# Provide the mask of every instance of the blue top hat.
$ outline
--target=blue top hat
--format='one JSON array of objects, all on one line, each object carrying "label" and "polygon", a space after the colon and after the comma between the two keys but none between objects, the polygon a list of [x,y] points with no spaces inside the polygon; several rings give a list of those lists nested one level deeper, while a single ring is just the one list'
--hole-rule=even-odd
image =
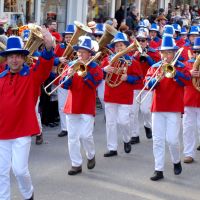
[{"label": "blue top hat", "polygon": [[74,24],[68,24],[66,28],[66,30],[63,34],[63,35],[68,34],[73,34],[75,32],[75,28]]},{"label": "blue top hat", "polygon": [[180,33],[181,31],[181,26],[178,24],[172,24],[172,26],[173,26],[175,31]]},{"label": "blue top hat", "polygon": [[142,20],[138,22],[138,26],[141,27],[146,27],[145,22]]},{"label": "blue top hat", "polygon": [[0,56],[5,56],[12,53],[18,53],[26,55],[30,54],[29,53],[29,51],[24,49],[23,48],[23,42],[21,38],[17,36],[12,36],[8,38],[7,43],[6,50],[1,52],[0,51]]},{"label": "blue top hat", "polygon": [[175,32],[174,27],[171,25],[165,25],[163,33],[163,38],[165,36],[169,36],[173,37],[173,36]]},{"label": "blue top hat", "polygon": [[98,23],[97,25],[96,23],[96,28],[94,34],[97,35],[103,35],[104,31],[104,25],[102,23]]},{"label": "blue top hat", "polygon": [[186,27],[182,27],[181,29],[181,33],[179,34],[184,35],[188,34]]},{"label": "blue top hat", "polygon": [[189,31],[188,35],[199,35],[199,30],[198,26],[191,26]]},{"label": "blue top hat", "polygon": [[79,40],[78,44],[73,46],[74,50],[77,51],[80,49],[84,49],[87,50],[93,55],[95,54],[94,49],[93,42],[92,44],[92,39],[88,36],[81,36],[80,38],[79,36]]},{"label": "blue top hat", "polygon": [[162,40],[161,47],[158,49],[162,51],[165,50],[177,50],[178,49],[178,45],[177,47],[174,39],[175,38],[173,38],[170,36],[164,36]]},{"label": "blue top hat", "polygon": [[117,33],[114,37],[114,38],[111,43],[110,46],[111,48],[115,48],[114,47],[117,42],[122,42],[127,46],[131,43],[129,42],[126,34],[121,32],[117,32]]},{"label": "blue top hat", "polygon": [[27,41],[29,37],[30,34],[30,30],[24,30],[22,34],[22,37],[23,41]]},{"label": "blue top hat", "polygon": [[150,27],[149,31],[159,31],[159,27],[156,23],[152,23],[151,27]]},{"label": "blue top hat", "polygon": [[194,50],[199,51],[200,51],[200,37],[196,37],[194,40],[194,44],[192,48],[192,50],[196,51]]}]

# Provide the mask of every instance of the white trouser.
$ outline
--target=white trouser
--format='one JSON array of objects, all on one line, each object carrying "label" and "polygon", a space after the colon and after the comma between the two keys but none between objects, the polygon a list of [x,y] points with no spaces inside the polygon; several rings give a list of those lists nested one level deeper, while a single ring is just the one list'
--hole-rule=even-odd
[{"label": "white trouser", "polygon": [[67,131],[66,116],[66,114],[64,112],[64,108],[67,97],[68,92],[67,90],[62,88],[63,87],[59,87],[57,91],[58,91],[58,107],[60,119],[60,124],[62,132],[63,131]]},{"label": "white trouser", "polygon": [[102,105],[103,109],[105,109],[104,95],[105,89],[105,80],[102,80],[102,81],[97,88],[98,94],[99,99]]},{"label": "white trouser", "polygon": [[[131,135],[132,137],[136,137],[139,136],[140,122],[139,117],[139,113],[141,112],[145,127],[150,128],[152,127],[152,116],[151,112],[152,98],[152,92],[150,92],[146,99],[141,103],[143,104],[139,104],[136,100],[137,95],[139,94],[140,90],[134,90],[134,98],[132,107],[130,117],[130,123]],[[143,98],[148,91],[145,90],[142,94],[141,96],[141,100]]]},{"label": "white trouser", "polygon": [[131,107],[132,105],[121,104],[109,103],[105,103],[105,107],[106,123],[107,142],[107,146],[108,150],[117,150],[118,142],[117,137],[118,133],[121,134],[122,134],[124,143],[128,143],[130,140],[130,115]]},{"label": "white trouser", "polygon": [[42,129],[41,116],[39,112],[39,108],[40,98],[39,96],[38,98],[35,109],[36,109],[36,114],[39,125],[40,129],[40,133],[42,133]]},{"label": "white trouser", "polygon": [[82,165],[82,158],[80,150],[81,142],[86,153],[87,159],[91,160],[94,157],[95,153],[95,149],[93,136],[94,122],[94,117],[93,115],[83,114],[67,114],[66,117],[68,132],[68,143],[69,153],[72,164],[72,166],[78,166]]},{"label": "white trouser", "polygon": [[181,113],[173,112],[153,112],[152,115],[152,125],[153,145],[153,151],[155,162],[155,170],[162,171],[164,171],[165,153],[165,138],[167,142],[169,147],[172,162],[175,164],[179,162],[180,162],[180,150],[179,135],[181,124]]},{"label": "white trouser", "polygon": [[196,133],[196,129],[199,136],[199,140],[200,138],[200,108],[192,107],[186,107],[184,108],[183,123],[183,138],[184,150],[184,154],[185,156],[189,156],[193,158],[195,157],[195,153],[196,149],[195,148],[196,142],[195,131]]},{"label": "white trouser", "polygon": [[33,190],[32,182],[28,168],[28,161],[31,143],[31,137],[22,137],[20,138],[8,140],[0,140],[0,200],[10,200],[10,171],[11,167],[18,183],[19,188],[22,195],[24,199],[28,199],[32,196]]}]

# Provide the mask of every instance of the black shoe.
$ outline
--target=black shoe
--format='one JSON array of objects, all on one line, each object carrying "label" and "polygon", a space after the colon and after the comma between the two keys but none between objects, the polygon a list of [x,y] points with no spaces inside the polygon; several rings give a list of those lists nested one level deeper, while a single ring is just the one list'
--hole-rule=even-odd
[{"label": "black shoe", "polygon": [[41,145],[43,142],[43,136],[41,132],[41,135],[37,135],[36,138],[35,144],[37,145]]},{"label": "black shoe", "polygon": [[61,131],[58,135],[58,137],[63,137],[68,135],[68,132],[66,131]]},{"label": "black shoe", "polygon": [[200,151],[200,144],[197,148],[198,151]]},{"label": "black shoe", "polygon": [[126,153],[130,153],[131,151],[131,142],[125,143],[124,141],[124,150]]},{"label": "black shoe", "polygon": [[31,196],[31,198],[25,200],[34,200],[34,194]]},{"label": "black shoe", "polygon": [[146,127],[144,126],[146,134],[146,137],[149,139],[153,138],[152,137],[152,132],[151,128]]},{"label": "black shoe", "polygon": [[174,164],[174,174],[177,175],[181,174],[182,170],[181,162],[180,162],[176,164]]},{"label": "black shoe", "polygon": [[163,173],[163,171],[155,171],[152,177],[150,177],[150,180],[155,181],[159,180],[164,178]]},{"label": "black shoe", "polygon": [[90,161],[88,158],[87,167],[89,169],[93,169],[94,168],[96,163],[95,159],[95,155]]},{"label": "black shoe", "polygon": [[108,152],[104,154],[104,157],[108,157],[117,156],[117,151],[110,150],[109,152],[108,150]]},{"label": "black shoe", "polygon": [[130,139],[131,144],[135,144],[140,143],[140,139],[138,135],[137,137],[131,137],[131,141]]},{"label": "black shoe", "polygon": [[75,175],[82,172],[82,166],[75,167],[71,166],[73,167],[68,171],[68,175]]},{"label": "black shoe", "polygon": [[57,126],[57,124],[53,123],[49,123],[48,126],[52,128]]}]

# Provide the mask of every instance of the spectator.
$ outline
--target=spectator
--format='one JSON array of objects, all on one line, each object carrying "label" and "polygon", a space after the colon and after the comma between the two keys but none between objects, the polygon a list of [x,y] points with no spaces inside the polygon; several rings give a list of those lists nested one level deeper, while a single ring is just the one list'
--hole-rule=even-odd
[{"label": "spectator", "polygon": [[117,28],[117,30],[123,21],[124,19],[124,5],[120,5],[122,6],[116,11],[115,16],[116,19],[118,24]]},{"label": "spectator", "polygon": [[137,26],[137,24],[139,20],[139,13],[138,13],[136,8],[133,6],[134,7],[130,7],[130,11],[127,17],[126,21],[126,25],[130,27],[129,28],[132,30],[135,30]]}]

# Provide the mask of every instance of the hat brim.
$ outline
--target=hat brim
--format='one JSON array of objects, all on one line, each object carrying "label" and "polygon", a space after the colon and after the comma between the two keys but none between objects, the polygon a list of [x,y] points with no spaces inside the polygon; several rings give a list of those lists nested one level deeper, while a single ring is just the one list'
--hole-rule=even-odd
[{"label": "hat brim", "polygon": [[4,56],[3,57],[10,54],[14,53],[18,53],[23,54],[26,56],[30,53],[28,50],[21,49],[15,48],[17,49],[12,48],[14,49],[10,49],[0,52],[0,56]]},{"label": "hat brim", "polygon": [[164,47],[166,48],[159,47],[158,49],[159,51],[172,50],[178,50],[180,48],[177,46],[172,47],[174,48],[170,47]]},{"label": "hat brim", "polygon": [[115,44],[118,42],[122,42],[127,46],[131,45],[130,44],[130,42],[129,41],[121,40],[115,40],[115,42],[111,43],[109,46],[109,47],[114,48]]},{"label": "hat brim", "polygon": [[68,34],[74,34],[74,32],[65,32],[61,34],[64,36]]},{"label": "hat brim", "polygon": [[95,55],[95,52],[90,49],[86,47],[75,45],[74,44],[73,48],[76,52],[77,51],[80,49],[84,49],[88,51],[93,55]]}]

